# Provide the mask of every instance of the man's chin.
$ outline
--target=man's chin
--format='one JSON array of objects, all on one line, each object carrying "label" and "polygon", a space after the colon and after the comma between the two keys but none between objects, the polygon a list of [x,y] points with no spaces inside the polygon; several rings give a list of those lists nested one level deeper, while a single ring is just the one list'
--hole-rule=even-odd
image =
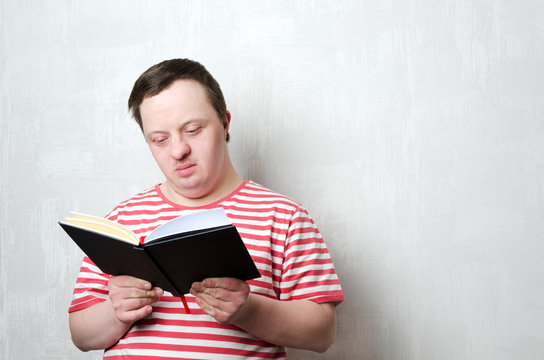
[{"label": "man's chin", "polygon": [[203,198],[208,195],[209,191],[200,183],[192,182],[179,183],[172,186],[172,182],[166,182],[169,191],[174,194],[182,197],[187,199],[196,200]]}]

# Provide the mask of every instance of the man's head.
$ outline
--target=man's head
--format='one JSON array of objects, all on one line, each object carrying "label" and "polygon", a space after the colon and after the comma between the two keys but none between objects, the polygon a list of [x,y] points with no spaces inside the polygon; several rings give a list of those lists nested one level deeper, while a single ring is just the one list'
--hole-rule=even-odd
[{"label": "man's head", "polygon": [[[128,107],[139,126],[143,131],[143,125],[140,107],[145,98],[157,95],[172,85],[177,80],[188,79],[196,81],[204,87],[208,98],[217,113],[219,119],[223,121],[224,126],[226,126],[226,117],[227,109],[223,94],[218,83],[202,64],[188,59],[173,59],[164,61],[153,66],[144,72],[136,81],[134,85],[128,101]],[[225,140],[228,141],[230,137],[228,133]]]},{"label": "man's head", "polygon": [[200,63],[184,59],[163,61],[144,72],[136,82],[129,100],[129,107],[140,126],[154,159],[166,178],[160,187],[164,195],[171,201],[181,205],[192,206],[212,203],[234,191],[241,181],[232,164],[226,142],[231,120],[219,85]]}]

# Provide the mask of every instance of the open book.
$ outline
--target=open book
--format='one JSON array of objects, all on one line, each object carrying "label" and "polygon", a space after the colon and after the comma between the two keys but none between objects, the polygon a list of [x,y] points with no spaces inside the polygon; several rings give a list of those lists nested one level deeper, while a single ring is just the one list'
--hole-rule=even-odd
[{"label": "open book", "polygon": [[261,277],[239,234],[226,215],[222,208],[201,211],[175,218],[163,224],[150,233],[146,238],[139,239],[132,231],[112,221],[84,214],[72,213],[59,224],[88,257],[105,273],[112,275],[128,275],[144,279],[180,298],[189,291],[192,283],[210,277],[232,277],[245,280]]}]

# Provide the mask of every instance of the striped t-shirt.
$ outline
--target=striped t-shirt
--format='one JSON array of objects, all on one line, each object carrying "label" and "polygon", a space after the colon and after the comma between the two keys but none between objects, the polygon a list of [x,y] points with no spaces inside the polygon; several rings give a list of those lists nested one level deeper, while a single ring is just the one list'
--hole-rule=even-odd
[{"label": "striped t-shirt", "polygon": [[[250,181],[244,181],[233,193],[218,201],[203,207],[186,207],[173,203],[166,199],[157,185],[120,204],[106,217],[131,229],[138,237],[145,236],[158,226],[176,217],[199,210],[222,207],[231,221],[236,227],[262,277],[248,281],[251,292],[283,301],[306,299],[317,303],[330,302],[341,302],[344,298],[332,261],[321,235],[305,209],[299,204],[262,186]],[[192,314],[186,314],[180,299],[165,291],[159,302],[153,304],[153,313],[136,323],[113,347],[105,350],[104,358],[111,359],[233,359],[285,359],[285,349],[261,340],[233,325],[223,325],[200,309],[190,294],[185,295]],[[110,276],[102,272],[85,256],[75,287],[70,312],[80,310],[105,300],[108,295],[107,283]]]}]

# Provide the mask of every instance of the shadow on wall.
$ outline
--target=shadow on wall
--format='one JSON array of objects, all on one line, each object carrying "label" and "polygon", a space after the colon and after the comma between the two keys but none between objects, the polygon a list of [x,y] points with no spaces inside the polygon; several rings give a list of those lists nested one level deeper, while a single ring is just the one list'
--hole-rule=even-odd
[{"label": "shadow on wall", "polygon": [[[343,199],[354,195],[324,197],[322,192],[329,192],[328,179],[322,178],[312,183],[311,179],[320,163],[320,158],[306,158],[318,141],[314,139],[306,139],[303,129],[309,125],[304,123],[304,111],[296,106],[290,109],[288,101],[280,107],[274,98],[270,88],[259,89],[259,102],[245,103],[234,109],[235,133],[231,141],[231,149],[235,154],[235,165],[242,176],[291,197],[305,205],[310,202],[315,208],[312,214],[326,241],[340,278],[346,299],[337,309],[337,339],[326,353],[320,354],[302,350],[288,349],[288,358],[292,360],[331,359],[383,360],[403,357],[399,340],[407,337],[401,335],[402,330],[394,315],[398,310],[394,304],[381,304],[383,291],[375,291],[387,287],[387,277],[382,275],[378,278],[372,275],[382,272],[379,268],[380,261],[371,259],[382,255],[365,251],[365,244],[381,238],[367,229],[363,229],[359,219],[346,219],[341,212],[333,210],[342,206]],[[287,141],[282,134],[288,132],[290,138],[296,137],[297,142]],[[255,95],[248,89],[248,94],[238,94],[243,98],[250,98]],[[303,123],[286,128],[298,120]],[[345,246],[354,247],[357,247],[346,251]],[[330,204],[331,198],[339,203]],[[358,242],[350,241],[355,238],[361,238]],[[363,214],[362,209],[354,214]],[[366,199],[359,199],[363,204]],[[361,209],[355,204],[354,209]],[[397,344],[393,349],[390,344]],[[298,150],[305,147],[305,151]]]}]

